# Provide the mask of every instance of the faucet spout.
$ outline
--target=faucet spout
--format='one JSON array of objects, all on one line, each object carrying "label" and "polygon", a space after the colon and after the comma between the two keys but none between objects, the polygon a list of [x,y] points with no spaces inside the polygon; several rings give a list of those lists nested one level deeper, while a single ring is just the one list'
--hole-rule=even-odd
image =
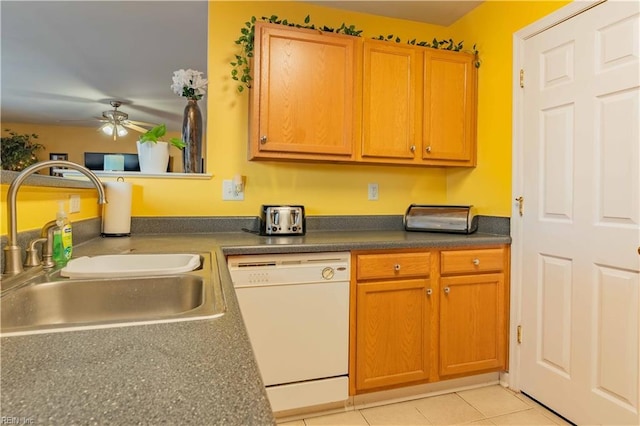
[{"label": "faucet spout", "polygon": [[50,160],[33,164],[25,169],[13,180],[8,189],[7,200],[8,238],[6,247],[4,249],[5,253],[4,257],[5,261],[4,273],[14,275],[23,271],[22,260],[22,248],[17,245],[17,194],[18,190],[27,177],[40,170],[51,167],[64,167],[75,170],[87,176],[97,189],[99,195],[98,200],[99,205],[107,202],[104,187],[96,175],[88,169],[78,164],[72,162],[60,160]]}]

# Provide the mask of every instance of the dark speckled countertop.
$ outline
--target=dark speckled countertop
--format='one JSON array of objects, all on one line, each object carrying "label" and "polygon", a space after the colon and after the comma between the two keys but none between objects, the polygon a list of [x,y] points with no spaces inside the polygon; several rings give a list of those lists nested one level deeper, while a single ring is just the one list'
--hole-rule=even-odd
[{"label": "dark speckled countertop", "polygon": [[[1,416],[27,420],[35,424],[59,425],[86,424],[201,424],[252,425],[275,424],[260,377],[224,261],[219,261],[220,275],[228,309],[222,317],[202,320],[22,336],[1,337]],[[316,230],[299,237],[263,237],[244,232],[226,232],[175,234],[144,234],[112,239],[95,238],[74,247],[74,256],[142,251],[174,252],[214,251],[221,260],[223,255],[433,247],[472,246],[510,243],[509,235],[480,232],[470,235],[410,233],[397,230],[328,231]]]}]

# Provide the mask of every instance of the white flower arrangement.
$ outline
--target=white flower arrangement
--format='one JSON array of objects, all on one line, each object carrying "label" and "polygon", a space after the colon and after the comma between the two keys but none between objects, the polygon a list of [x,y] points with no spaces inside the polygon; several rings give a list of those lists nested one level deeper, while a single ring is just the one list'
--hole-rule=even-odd
[{"label": "white flower arrangement", "polygon": [[173,75],[171,89],[180,96],[190,99],[198,100],[202,98],[206,92],[207,79],[203,78],[203,73],[195,70],[189,69],[185,70],[181,69],[174,72]]}]

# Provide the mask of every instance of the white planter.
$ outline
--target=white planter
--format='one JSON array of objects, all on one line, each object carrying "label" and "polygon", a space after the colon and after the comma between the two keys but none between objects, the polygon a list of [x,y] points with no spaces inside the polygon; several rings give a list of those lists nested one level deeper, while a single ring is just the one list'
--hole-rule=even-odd
[{"label": "white planter", "polygon": [[159,142],[155,143],[151,142],[146,142],[142,143],[138,140],[137,146],[140,168],[142,173],[155,174],[166,173],[169,161],[169,144],[166,142]]}]

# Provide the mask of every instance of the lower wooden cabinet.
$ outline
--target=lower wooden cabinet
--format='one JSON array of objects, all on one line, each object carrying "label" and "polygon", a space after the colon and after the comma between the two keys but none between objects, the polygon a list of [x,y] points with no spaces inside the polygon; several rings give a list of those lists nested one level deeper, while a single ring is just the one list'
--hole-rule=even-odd
[{"label": "lower wooden cabinet", "polygon": [[433,310],[430,297],[425,296],[430,287],[429,279],[397,280],[357,284],[357,294],[356,345],[358,349],[356,356],[356,386],[359,390],[378,388],[409,382],[426,380],[429,376],[430,320]]},{"label": "lower wooden cabinet", "polygon": [[474,276],[441,277],[440,286],[439,357],[439,376],[446,376],[485,371],[505,368],[506,345],[505,290],[504,278],[502,274],[486,274]]},{"label": "lower wooden cabinet", "polygon": [[508,357],[509,247],[504,245],[469,249],[426,250],[366,251],[352,253],[353,273],[351,287],[350,389],[352,394],[435,381],[485,372],[506,370]]}]

